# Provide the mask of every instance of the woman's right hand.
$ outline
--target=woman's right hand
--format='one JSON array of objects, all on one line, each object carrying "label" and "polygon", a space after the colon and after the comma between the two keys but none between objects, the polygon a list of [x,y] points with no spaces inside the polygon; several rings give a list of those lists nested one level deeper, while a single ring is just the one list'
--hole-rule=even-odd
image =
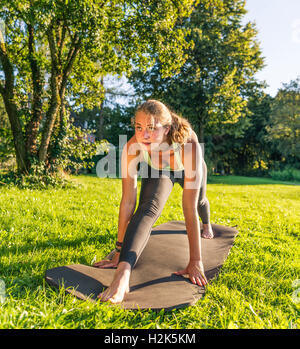
[{"label": "woman's right hand", "polygon": [[104,268],[116,268],[118,266],[120,253],[116,252],[115,252],[112,258],[113,259],[105,259],[100,261],[93,264],[93,267]]}]

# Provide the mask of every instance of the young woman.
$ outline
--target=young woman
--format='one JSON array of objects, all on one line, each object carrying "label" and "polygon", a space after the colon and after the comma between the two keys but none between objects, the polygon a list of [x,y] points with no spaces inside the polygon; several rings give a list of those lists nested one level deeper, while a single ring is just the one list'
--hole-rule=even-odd
[{"label": "young woman", "polygon": [[[131,271],[144,248],[149,238],[153,224],[159,217],[175,183],[178,182],[183,188],[182,204],[189,244],[189,263],[184,270],[174,272],[178,275],[188,274],[191,281],[203,287],[207,282],[203,267],[201,253],[201,243],[199,215],[203,224],[202,238],[213,238],[213,233],[210,221],[209,203],[206,197],[206,189],[207,171],[198,140],[188,121],[171,112],[164,104],[156,100],[148,100],[138,107],[133,121],[135,129],[135,135],[128,141],[123,150],[121,159],[122,181],[122,197],[119,212],[118,235],[115,252],[110,260],[104,260],[94,263],[94,267],[105,268],[117,267],[113,280],[110,286],[98,296],[101,300],[116,303],[122,302],[126,292],[129,292],[129,281]],[[147,163],[142,179],[139,202],[139,206],[135,212],[137,193],[137,163]]]}]

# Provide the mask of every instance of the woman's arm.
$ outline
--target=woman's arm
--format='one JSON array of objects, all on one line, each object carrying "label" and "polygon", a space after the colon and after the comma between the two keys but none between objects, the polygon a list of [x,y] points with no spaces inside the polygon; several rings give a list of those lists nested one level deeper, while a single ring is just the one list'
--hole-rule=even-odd
[{"label": "woman's arm", "polygon": [[199,143],[193,140],[191,142],[186,144],[184,148],[184,155],[183,159],[185,171],[184,185],[183,192],[182,203],[189,244],[189,251],[190,255],[188,266],[183,270],[177,273],[179,275],[188,274],[192,282],[199,285],[204,286],[207,282],[204,272],[202,261],[201,248],[201,243],[200,226],[197,208],[199,194],[202,177],[202,151]]},{"label": "woman's arm", "polygon": [[202,152],[199,143],[193,141],[186,144],[184,148],[184,162],[185,174],[182,201],[183,211],[189,240],[190,252],[190,260],[201,260],[201,249],[200,226],[198,215],[197,207],[202,175]]},{"label": "woman's arm", "polygon": [[202,261],[201,250],[200,226],[197,209],[192,203],[197,197],[199,190],[194,190],[188,189],[183,191],[183,203],[182,201],[184,215],[189,244],[190,260],[195,260]]}]

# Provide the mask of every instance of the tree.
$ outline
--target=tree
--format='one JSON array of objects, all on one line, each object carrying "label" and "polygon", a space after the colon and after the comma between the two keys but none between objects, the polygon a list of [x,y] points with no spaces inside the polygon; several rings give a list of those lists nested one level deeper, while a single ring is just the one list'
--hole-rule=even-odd
[{"label": "tree", "polygon": [[197,132],[200,142],[204,142],[205,132],[218,134],[223,126],[235,124],[246,113],[247,101],[247,96],[251,90],[260,88],[253,76],[264,65],[256,38],[257,32],[253,23],[242,24],[242,19],[246,12],[244,0],[200,0],[189,18],[177,23],[178,27],[187,29],[187,41],[192,44],[186,51],[188,58],[178,74],[168,78],[164,78],[161,73],[161,65],[159,60],[155,67],[143,75],[138,72],[131,79],[137,91],[145,98],[151,97],[160,99],[167,103],[170,107],[189,119]]},{"label": "tree", "polygon": [[259,92],[249,96],[248,107],[249,112],[247,113],[246,118],[249,122],[249,126],[246,130],[244,136],[236,150],[239,166],[238,173],[243,174],[250,174],[256,172],[260,172],[260,175],[269,168],[271,159],[273,154],[270,144],[266,140],[266,126],[268,123],[270,118],[271,106],[273,99],[271,96],[263,92]]},{"label": "tree", "polygon": [[300,159],[300,83],[300,76],[296,79],[287,84],[283,84],[283,87],[278,92],[274,99],[272,106],[271,114],[269,122],[266,126],[267,133],[266,140],[272,143],[273,149],[280,153],[283,161],[290,165],[294,165],[299,167]]},{"label": "tree", "polygon": [[4,24],[4,30],[0,31],[0,91],[9,119],[13,137],[18,170],[23,173],[28,173],[33,162],[54,167],[62,152],[69,122],[66,108],[70,105],[74,108],[84,106],[90,109],[101,105],[103,98],[102,78],[107,74],[130,74],[133,65],[141,69],[149,68],[153,63],[153,58],[155,54],[161,61],[163,74],[168,75],[184,63],[183,50],[187,47],[182,29],[174,28],[177,18],[189,16],[194,0],[162,0],[158,1],[102,0],[0,0],[0,17]]},{"label": "tree", "polygon": [[6,162],[14,157],[14,151],[13,140],[10,127],[8,117],[5,108],[1,99],[0,100],[0,163]]},{"label": "tree", "polygon": [[[232,170],[237,174],[250,175],[257,174],[262,175],[269,168],[271,159],[273,155],[269,142],[266,141],[265,137],[267,133],[265,128],[269,121],[272,99],[272,97],[262,91],[258,91],[248,96],[247,112],[245,117],[240,119],[236,124],[231,127],[233,129],[238,128],[239,130],[237,136],[232,137],[227,134],[225,134],[222,145],[225,149],[228,148],[228,144],[232,146],[228,161]],[[219,151],[214,151],[215,156]]]}]

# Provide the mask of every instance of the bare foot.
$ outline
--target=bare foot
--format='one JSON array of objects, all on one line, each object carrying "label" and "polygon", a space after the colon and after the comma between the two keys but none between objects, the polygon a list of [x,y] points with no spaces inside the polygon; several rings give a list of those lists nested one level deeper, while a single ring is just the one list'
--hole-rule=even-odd
[{"label": "bare foot", "polygon": [[214,236],[214,234],[210,223],[206,224],[203,224],[203,226],[202,237],[208,239],[212,239]]},{"label": "bare foot", "polygon": [[114,278],[110,286],[104,291],[98,295],[98,298],[103,302],[117,303],[121,303],[123,300],[125,296],[125,294],[129,292],[130,267],[128,267],[128,263],[124,262],[123,263],[121,262],[118,267],[115,274]]}]

